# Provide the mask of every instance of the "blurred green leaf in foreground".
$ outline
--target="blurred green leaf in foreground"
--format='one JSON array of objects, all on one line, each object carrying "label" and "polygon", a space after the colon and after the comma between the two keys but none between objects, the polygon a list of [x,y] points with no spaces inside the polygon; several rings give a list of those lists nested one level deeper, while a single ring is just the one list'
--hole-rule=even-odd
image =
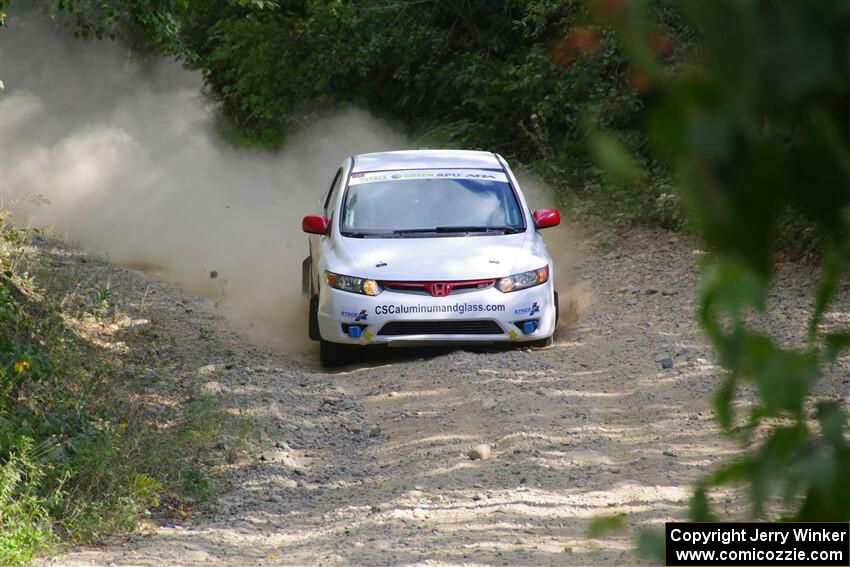
[{"label": "blurred green leaf in foreground", "polygon": [[[752,518],[815,521],[850,521],[850,452],[846,432],[848,417],[842,403],[813,396],[814,385],[850,344],[846,307],[832,305],[850,266],[849,211],[850,198],[850,4],[843,0],[793,1],[717,0],[682,2],[682,7],[699,33],[701,47],[690,62],[675,69],[666,68],[651,49],[653,25],[646,16],[646,2],[625,3],[615,22],[636,66],[645,76],[648,101],[644,127],[656,155],[673,165],[682,199],[710,254],[703,268],[698,319],[716,350],[725,375],[714,399],[717,419],[723,430],[740,441],[744,452],[697,485],[691,507],[692,520],[714,520],[711,491],[724,484],[747,488]],[[819,233],[821,267],[813,297],[802,302],[811,312],[804,343],[787,347],[758,325],[773,279],[776,236],[787,215],[807,220]],[[735,414],[742,387],[754,392],[753,402]],[[845,311],[827,322],[824,315],[832,309]],[[659,549],[646,541],[642,547]]]}]

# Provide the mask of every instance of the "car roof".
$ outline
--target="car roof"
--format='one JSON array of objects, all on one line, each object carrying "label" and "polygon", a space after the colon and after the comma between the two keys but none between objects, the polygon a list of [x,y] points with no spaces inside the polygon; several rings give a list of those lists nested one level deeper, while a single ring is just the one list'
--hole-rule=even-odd
[{"label": "car roof", "polygon": [[352,172],[384,171],[414,169],[478,169],[503,170],[502,165],[496,155],[491,152],[463,150],[407,150],[361,154],[353,156],[353,165]]}]

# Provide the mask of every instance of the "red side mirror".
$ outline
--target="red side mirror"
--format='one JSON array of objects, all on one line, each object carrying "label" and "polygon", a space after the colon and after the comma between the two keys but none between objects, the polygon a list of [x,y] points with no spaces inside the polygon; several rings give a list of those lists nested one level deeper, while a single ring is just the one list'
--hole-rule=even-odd
[{"label": "red side mirror", "polygon": [[302,231],[307,233],[318,234],[325,234],[328,232],[329,222],[326,217],[318,215],[306,215],[302,221]]},{"label": "red side mirror", "polygon": [[540,229],[557,226],[560,222],[560,215],[557,209],[538,209],[533,214],[535,225],[538,229]]}]

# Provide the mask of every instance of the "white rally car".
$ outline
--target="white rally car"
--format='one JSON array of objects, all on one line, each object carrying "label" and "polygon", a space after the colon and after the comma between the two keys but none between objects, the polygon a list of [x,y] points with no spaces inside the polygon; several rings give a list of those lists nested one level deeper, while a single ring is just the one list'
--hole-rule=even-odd
[{"label": "white rally car", "polygon": [[530,211],[511,170],[501,156],[489,152],[445,150],[420,150],[362,154],[345,159],[324,198],[321,214],[303,217],[302,229],[309,234],[310,255],[303,263],[303,289],[309,300],[309,337],[320,342],[321,362],[328,367],[346,364],[360,347],[371,345],[404,346],[430,344],[515,342],[542,345],[550,343],[558,316],[558,299],[554,289],[552,261],[538,229],[559,225],[559,211],[552,209]]}]

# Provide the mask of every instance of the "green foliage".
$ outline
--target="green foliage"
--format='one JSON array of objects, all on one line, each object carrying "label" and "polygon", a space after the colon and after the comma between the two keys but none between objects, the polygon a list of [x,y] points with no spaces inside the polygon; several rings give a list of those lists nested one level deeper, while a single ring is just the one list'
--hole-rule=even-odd
[{"label": "green foliage", "polygon": [[[572,0],[391,2],[387,0],[73,0],[52,0],[47,5],[82,38],[124,37],[141,51],[174,55],[203,74],[209,92],[220,104],[219,131],[235,145],[276,150],[289,133],[313,121],[319,112],[346,105],[360,106],[407,128],[419,145],[493,150],[530,167],[559,192],[565,205],[581,214],[601,214],[658,223],[676,229],[685,224],[680,201],[672,192],[668,165],[652,157],[640,128],[647,95],[624,51],[625,44],[609,23],[619,3]],[[680,66],[689,56],[696,35],[673,0],[646,0],[658,24],[652,33],[663,42],[666,63]],[[600,152],[619,161],[629,179],[612,184],[593,159]],[[604,130],[621,146],[618,159],[613,145],[593,136],[591,152],[586,142],[592,125]],[[629,153],[637,156],[633,164],[623,161]]]},{"label": "green foliage", "polygon": [[621,514],[616,515],[598,517],[592,520],[588,527],[588,536],[592,538],[599,538],[613,533],[625,531],[626,527],[625,516]]},{"label": "green foliage", "polygon": [[40,469],[37,456],[33,455],[31,439],[24,437],[17,440],[17,450],[0,465],[0,565],[10,565],[26,563],[31,560],[35,551],[44,548],[54,540],[45,499],[39,495],[39,486],[44,474]]},{"label": "green foliage", "polygon": [[150,507],[156,505],[156,485],[135,470],[140,463],[123,460],[122,450],[131,433],[118,425],[118,418],[99,405],[105,392],[100,376],[111,371],[105,364],[94,362],[95,354],[75,342],[56,305],[42,297],[27,279],[21,279],[20,257],[25,238],[25,231],[0,224],[0,264],[4,270],[0,278],[0,564],[24,563],[35,553],[54,541],[54,526],[75,540],[91,541],[117,528],[132,529],[139,517]]},{"label": "green foliage", "polygon": [[[33,556],[64,540],[75,543],[99,542],[108,535],[130,531],[162,503],[161,497],[188,506],[205,501],[219,489],[209,474],[217,462],[211,448],[233,432],[232,421],[211,399],[197,396],[185,402],[185,408],[171,427],[148,423],[143,408],[125,401],[132,397],[112,365],[113,357],[99,350],[69,327],[54,292],[39,289],[26,269],[40,270],[35,255],[28,257],[28,231],[13,227],[0,215],[0,565],[27,563]],[[97,316],[104,315],[114,299],[109,284],[99,288],[91,307]],[[247,424],[239,422],[235,433],[238,440],[247,437]],[[97,324],[89,315],[86,320]]]},{"label": "green foliage", "polygon": [[571,13],[575,22],[584,16],[581,2],[562,2],[561,10],[545,17],[539,9],[508,1],[495,9],[490,2],[451,3],[321,2],[294,1],[280,2],[277,9],[260,12],[245,10],[239,3],[195,1],[186,12],[181,37],[194,54],[212,92],[219,97],[228,116],[241,128],[251,131],[261,140],[280,140],[288,130],[311,116],[304,111],[345,103],[361,104],[412,125],[421,133],[439,129],[446,142],[507,150],[511,153],[538,157],[542,151],[557,152],[548,133],[554,131],[559,140],[576,131],[587,99],[598,98],[613,87],[606,66],[580,60],[567,72],[553,62],[546,44],[564,34],[567,25],[563,13]]},{"label": "green foliage", "polygon": [[[850,40],[850,6],[839,0],[805,3],[786,1],[721,0],[684,3],[689,17],[704,39],[700,64],[670,71],[635,40],[630,51],[652,82],[653,95],[644,127],[656,154],[673,163],[690,216],[712,253],[703,270],[699,320],[727,373],[714,401],[721,428],[748,448],[741,458],[722,467],[697,487],[690,512],[694,520],[712,519],[710,491],[720,485],[739,484],[749,488],[752,518],[775,517],[813,521],[847,521],[850,517],[850,448],[846,433],[848,415],[835,401],[814,399],[814,385],[850,344],[850,329],[823,321],[850,266],[850,106],[850,71],[845,62]],[[774,266],[773,255],[789,215],[811,228],[822,249],[822,268],[804,346],[788,347],[753,323],[765,312]],[[649,38],[650,15],[634,2],[621,27],[625,38]],[[735,402],[742,388],[753,389],[757,400],[745,416],[735,415]]]},{"label": "green foliage", "polygon": [[99,289],[94,299],[93,306],[93,312],[97,317],[101,317],[105,316],[109,309],[111,293],[111,288],[109,284]]},{"label": "green foliage", "polygon": [[[678,200],[669,198],[667,167],[651,158],[639,129],[645,98],[632,79],[633,69],[615,32],[581,0],[483,1],[388,2],[384,0],[347,1],[333,0],[130,0],[53,0],[53,5],[82,37],[123,37],[173,55],[202,72],[210,93],[221,103],[220,131],[237,144],[276,149],[290,132],[313,120],[318,112],[344,105],[357,105],[411,128],[409,133],[422,144],[494,150],[530,166],[561,192],[567,201],[578,198],[589,211],[615,213],[680,226]],[[604,128],[630,152],[640,156],[631,172],[647,172],[611,189],[592,155],[602,151],[615,160],[612,144],[594,143],[594,152],[588,152],[586,140],[591,123]],[[650,2],[665,38],[671,38],[668,59],[675,64],[690,50],[693,34],[674,3],[664,0]]]},{"label": "green foliage", "polygon": [[[423,145],[495,150],[525,164],[558,189],[566,203],[592,213],[618,214],[679,228],[683,220],[678,199],[670,198],[668,166],[651,158],[639,129],[646,98],[631,84],[633,70],[615,33],[579,0],[540,0],[533,2],[470,2],[390,3],[376,0],[365,2],[281,2],[277,10],[257,14],[223,2],[195,2],[190,8],[181,36],[229,120],[261,145],[275,147],[288,132],[312,119],[316,110],[352,103],[411,127],[411,133]],[[586,142],[591,123],[608,131],[621,147],[638,156],[634,164],[621,160],[627,179],[611,185],[592,159],[601,150],[614,160],[613,145],[596,143],[589,153]],[[651,4],[672,47],[667,60],[674,65],[687,55],[693,35],[673,4],[658,1]]]}]

